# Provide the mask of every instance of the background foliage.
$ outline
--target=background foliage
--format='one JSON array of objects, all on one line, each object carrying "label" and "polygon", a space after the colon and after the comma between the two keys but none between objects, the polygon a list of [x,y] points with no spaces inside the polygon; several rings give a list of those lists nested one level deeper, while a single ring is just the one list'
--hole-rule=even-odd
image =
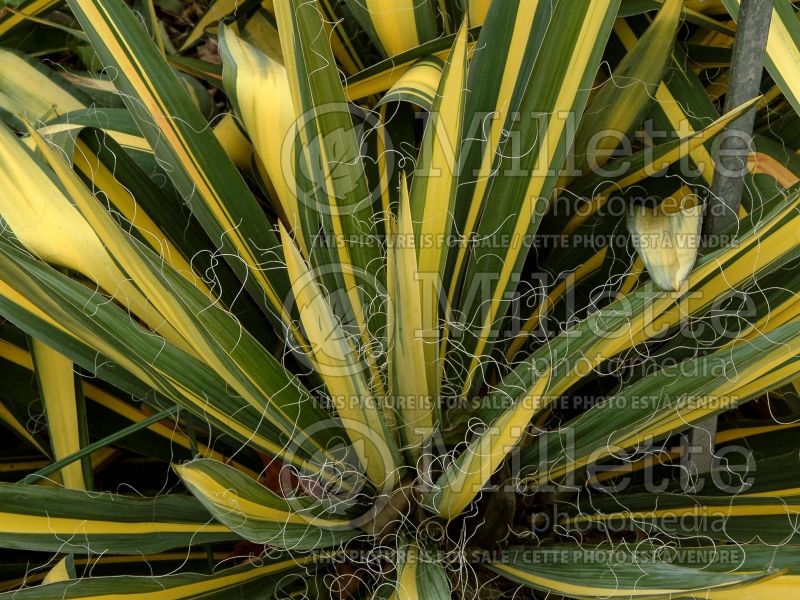
[{"label": "background foliage", "polygon": [[[800,23],[792,1],[775,0],[760,96],[723,113],[740,0],[215,0],[15,0],[0,9],[0,421],[7,434],[0,441],[0,598],[248,598],[793,597],[800,575],[797,427],[800,422],[800,187]],[[757,124],[742,173],[746,187],[737,222],[725,232],[700,233],[725,127],[754,110]],[[711,473],[698,473],[686,454],[687,433],[719,416]]]}]

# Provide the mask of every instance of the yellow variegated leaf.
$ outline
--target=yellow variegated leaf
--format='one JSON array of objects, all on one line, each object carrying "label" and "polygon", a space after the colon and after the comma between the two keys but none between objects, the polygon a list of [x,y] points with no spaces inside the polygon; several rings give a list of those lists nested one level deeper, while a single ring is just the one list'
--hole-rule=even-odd
[{"label": "yellow variegated leaf", "polygon": [[273,22],[268,18],[266,10],[258,10],[253,15],[241,29],[241,36],[244,40],[257,48],[271,59],[283,65],[283,58],[278,31]]},{"label": "yellow variegated leaf", "polygon": [[410,102],[428,111],[432,109],[442,73],[443,63],[439,58],[433,56],[421,60],[417,62],[401,76],[399,80],[391,87],[377,105],[379,106],[388,102],[401,101]]},{"label": "yellow variegated leaf", "polygon": [[[233,99],[237,114],[249,135],[258,159],[258,167],[264,170],[275,190],[288,228],[293,231],[300,227],[300,218],[297,194],[293,186],[294,179],[290,174],[293,169],[296,129],[294,108],[287,73],[285,67],[240,38],[229,28],[222,27],[220,38],[220,46],[224,64],[223,75],[226,89]],[[303,236],[297,236],[306,257],[309,252],[303,242]]]},{"label": "yellow variegated leaf", "polygon": [[426,373],[429,388],[434,395],[438,393],[441,377],[441,365],[439,359],[439,292],[447,258],[447,239],[451,232],[453,209],[457,187],[458,142],[461,138],[467,66],[467,25],[463,22],[444,67],[431,113],[425,131],[410,194],[411,214],[417,241],[419,284],[422,301],[422,330],[424,338]]},{"label": "yellow variegated leaf", "polygon": [[72,554],[70,554],[60,560],[51,568],[43,579],[40,585],[46,585],[69,580],[75,578],[74,558]]},{"label": "yellow variegated leaf", "polygon": [[395,401],[395,407],[400,418],[404,441],[413,456],[419,458],[423,441],[432,433],[433,423],[432,387],[426,378],[424,342],[420,334],[423,328],[421,302],[417,277],[416,250],[406,182],[403,174],[400,183],[400,198],[396,230],[390,238],[387,250],[387,285],[390,304],[387,323],[389,338],[390,389]]},{"label": "yellow variegated leaf", "polygon": [[[492,64],[493,69],[501,75],[492,101],[485,108],[491,116],[483,126],[482,136],[486,141],[478,146],[479,156],[474,157],[476,176],[472,188],[463,185],[458,200],[466,209],[463,223],[459,223],[460,234],[466,238],[474,232],[479,219],[483,198],[490,186],[491,175],[502,152],[501,145],[506,129],[507,120],[513,113],[512,100],[520,80],[520,73],[528,55],[533,51],[530,39],[534,32],[534,21],[539,5],[538,1],[509,4],[505,6],[514,12],[513,29],[504,32],[507,38],[503,48],[508,50],[486,58],[484,49],[481,55],[477,54],[470,71],[471,76],[482,68],[481,60]],[[448,303],[453,305],[460,281],[459,277],[468,255],[467,244],[460,244],[456,250],[453,273],[448,291]],[[473,7],[488,6],[490,0],[479,0],[470,3],[470,21],[473,17]]]},{"label": "yellow variegated leaf", "polygon": [[390,596],[390,600],[448,600],[452,597],[449,583],[442,564],[436,556],[430,556],[415,541],[400,549],[399,556],[398,574],[394,593]]},{"label": "yellow variegated leaf", "polygon": [[[32,346],[35,368],[47,420],[50,438],[56,461],[81,450],[80,429],[76,391],[75,373],[72,362],[65,356],[38,340],[33,339]],[[75,489],[87,489],[81,462],[76,461],[64,467],[60,472],[63,484],[67,487]]]},{"label": "yellow variegated leaf", "polygon": [[627,221],[633,243],[649,274],[659,288],[665,291],[678,291],[694,265],[699,245],[702,223],[702,206],[693,194],[681,197],[669,197],[656,207],[638,205],[632,206]]},{"label": "yellow variegated leaf", "polygon": [[472,27],[483,25],[490,7],[492,0],[468,0],[468,5],[469,25]]},{"label": "yellow variegated leaf", "polygon": [[156,331],[185,348],[190,348],[122,272],[107,251],[95,232],[61,189],[6,127],[0,124],[0,186],[6,192],[0,195],[0,212],[6,222],[22,244],[28,249],[45,260],[80,272],[116,297]]},{"label": "yellow variegated leaf", "polygon": [[392,488],[398,476],[397,469],[400,462],[393,438],[387,427],[377,401],[371,391],[345,332],[337,319],[314,274],[285,229],[281,228],[281,237],[293,294],[299,311],[301,322],[310,346],[311,358],[317,372],[325,383],[332,401],[349,435],[362,466],[370,480],[377,485]]},{"label": "yellow variegated leaf", "polygon": [[394,56],[411,49],[435,37],[436,29],[432,0],[346,0],[347,4],[366,31],[370,34],[374,42],[389,56]]},{"label": "yellow variegated leaf", "polygon": [[29,120],[35,122],[76,110],[86,108],[82,100],[54,81],[41,69],[35,67],[30,59],[10,50],[0,48],[0,107],[15,116],[22,114]]},{"label": "yellow variegated leaf", "polygon": [[[133,422],[143,421],[151,415],[118,397],[101,387],[81,377],[80,382],[85,398],[126,419]],[[0,338],[0,357],[30,371],[34,370],[33,360],[30,352]],[[146,429],[187,450],[193,449],[192,440],[175,426],[158,422],[151,425]],[[0,419],[10,426],[23,438],[47,456],[48,451],[41,447],[36,439],[28,432],[23,423],[16,422],[11,413],[0,403]],[[219,452],[198,441],[195,445],[201,456],[224,462],[226,458]],[[242,464],[236,464],[238,469],[252,477],[257,477],[256,473]],[[93,462],[98,457],[98,452],[92,455]]]},{"label": "yellow variegated leaf", "polygon": [[[345,89],[348,99],[353,102],[369,96],[386,92],[418,61],[420,57],[415,56],[406,60],[397,62],[393,60],[388,62],[384,69],[380,69],[375,72],[348,81]],[[431,53],[430,57],[441,60],[445,60],[449,53],[449,48]],[[475,41],[471,41],[468,45],[468,52],[472,52],[475,47]]]},{"label": "yellow variegated leaf", "polygon": [[[663,111],[674,131],[679,132],[681,136],[688,137],[692,136],[696,133],[684,112],[682,107],[665,83],[661,81],[655,93],[655,100],[658,104],[659,109]],[[714,160],[704,144],[709,140],[705,138],[694,144],[690,144],[688,148],[690,156],[701,171],[702,177],[710,187],[713,180],[714,166]],[[637,42],[637,37],[625,20],[618,20],[615,24],[614,29],[616,34],[620,39],[625,47],[629,51],[633,49]],[[727,115],[722,116],[724,120]]]},{"label": "yellow variegated leaf", "polygon": [[259,206],[257,200],[210,130],[206,119],[192,102],[180,80],[144,30],[127,4],[105,0],[68,0],[69,5],[105,65],[119,74],[115,82],[143,134],[151,143],[157,158],[169,167],[164,169],[206,233],[225,249],[220,254],[241,280],[250,295],[266,313],[291,326],[291,316],[285,313],[284,300],[289,284],[277,270],[268,278],[263,267],[264,256],[278,249],[279,243],[266,215]]},{"label": "yellow variegated leaf", "polygon": [[[491,155],[489,162],[497,174],[491,177],[481,201],[482,212],[474,233],[482,243],[472,246],[463,275],[463,285],[469,291],[481,289],[481,293],[465,293],[458,304],[468,327],[449,371],[461,380],[460,393],[467,396],[480,386],[499,332],[499,325],[505,316],[518,285],[520,272],[547,207],[556,182],[555,174],[561,170],[566,160],[566,150],[573,141],[574,131],[571,125],[582,114],[591,84],[595,78],[619,3],[612,0],[607,2],[537,3],[532,17],[534,36],[523,36],[526,46],[521,50],[534,65],[523,80],[514,75],[512,86],[516,87],[512,97],[518,101],[518,112],[508,115],[502,126],[515,133],[504,136],[508,141],[516,136],[518,148],[507,141],[499,155]],[[491,10],[481,33],[488,30],[494,17],[504,13]],[[497,59],[485,63],[486,70],[497,64]],[[540,76],[546,78],[547,85],[535,83]],[[495,26],[502,25],[505,21],[497,20]]]},{"label": "yellow variegated leaf", "polygon": [[[140,136],[113,130],[106,130],[106,133],[116,142],[125,149],[135,152],[152,153],[152,149],[146,139]],[[81,124],[66,123],[56,123],[39,127],[36,130],[43,136],[50,139],[59,134],[67,134],[71,136],[77,136],[85,126]],[[22,140],[31,150],[35,149],[35,142],[29,137]]]},{"label": "yellow variegated leaf", "polygon": [[212,302],[215,298],[203,280],[195,274],[190,263],[162,230],[137,203],[136,199],[126,187],[116,179],[113,172],[91,150],[80,138],[75,144],[73,159],[74,166],[92,181],[95,189],[102,191],[121,215],[140,232],[147,243],[168,263],[208,296]]},{"label": "yellow variegated leaf", "polygon": [[459,515],[478,494],[508,454],[521,439],[532,417],[540,410],[550,383],[550,372],[541,375],[525,396],[517,400],[516,404],[489,425],[486,430],[475,438],[467,448],[439,479],[434,488],[427,496],[426,503],[443,517],[449,520]]},{"label": "yellow variegated leaf", "polygon": [[793,600],[800,585],[800,576],[795,574],[780,575],[732,589],[710,590],[705,597],[709,600],[762,600]]},{"label": "yellow variegated leaf", "polygon": [[[713,598],[747,598],[747,594],[737,595],[738,590],[747,591],[751,582],[770,581],[774,575],[759,569],[753,572],[731,568],[732,573],[708,567],[708,565],[675,564],[653,552],[642,552],[640,557],[623,545],[597,548],[593,545],[573,544],[513,546],[504,551],[504,560],[493,560],[488,565],[489,569],[518,583],[540,591],[544,597],[554,596],[586,600],[598,598],[642,599]],[[752,595],[751,600],[760,600],[762,596]]]},{"label": "yellow variegated leaf", "polygon": [[[597,90],[587,106],[585,115],[577,131],[574,146],[577,161],[576,170],[581,171],[588,167],[594,171],[607,162],[621,141],[621,136],[626,136],[635,125],[639,123],[661,80],[670,57],[675,36],[680,20],[683,0],[665,0],[651,25],[617,66],[610,78]],[[628,28],[624,20],[618,20],[618,27]]]},{"label": "yellow variegated leaf", "polygon": [[243,134],[235,122],[233,115],[229,113],[224,116],[214,127],[214,132],[215,136],[233,163],[242,171],[248,171],[250,168],[250,160],[253,150],[251,144]]},{"label": "yellow variegated leaf", "polygon": [[173,467],[186,486],[217,519],[246,539],[258,543],[268,543],[272,546],[298,550],[320,548],[335,545],[356,536],[360,532],[349,519],[328,515],[318,500],[308,496],[285,497],[267,488],[243,474],[235,468],[209,459],[198,459]]},{"label": "yellow variegated leaf", "polygon": [[7,34],[16,27],[25,22],[26,17],[43,13],[48,10],[56,7],[60,0],[30,0],[26,2],[16,3],[18,10],[15,12],[5,12],[5,14],[0,14],[0,36]]}]

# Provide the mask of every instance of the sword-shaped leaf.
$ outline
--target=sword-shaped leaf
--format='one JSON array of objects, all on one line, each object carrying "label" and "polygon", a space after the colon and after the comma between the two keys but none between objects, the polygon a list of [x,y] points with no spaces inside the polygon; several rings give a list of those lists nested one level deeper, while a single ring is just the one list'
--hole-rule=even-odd
[{"label": "sword-shaped leaf", "polygon": [[216,138],[185,88],[131,10],[126,4],[109,0],[69,0],[68,4],[88,35],[95,50],[105,65],[118,73],[115,82],[144,135],[151,144],[157,158],[170,167],[167,173],[212,241],[222,245],[224,256],[256,302],[287,324],[292,323],[283,303],[288,291],[288,282],[282,270],[272,269],[268,278],[265,269],[280,264],[279,243],[271,225],[255,198]]},{"label": "sword-shaped leaf", "polygon": [[394,593],[390,596],[390,600],[449,600],[452,596],[449,582],[442,564],[436,557],[429,556],[416,542],[400,548],[399,556],[398,573]]},{"label": "sword-shaped leaf", "polygon": [[389,102],[396,102],[403,101],[412,103],[428,111],[432,111],[444,66],[443,61],[434,55],[420,60],[413,64],[384,95],[375,107],[380,106]]},{"label": "sword-shaped leaf", "polygon": [[631,129],[642,120],[643,114],[652,100],[668,65],[675,37],[680,21],[683,0],[665,0],[652,23],[616,68],[609,79],[597,91],[588,104],[584,116],[576,133],[573,151],[576,157],[575,170],[580,173],[587,167],[592,168],[604,165],[621,140],[630,133]]},{"label": "sword-shaped leaf", "polygon": [[518,399],[514,405],[490,424],[474,438],[462,453],[440,477],[431,491],[427,493],[426,505],[446,519],[452,519],[459,515],[479,493],[506,457],[522,438],[541,400],[547,392],[550,381],[550,373],[545,373],[538,378],[528,395]]},{"label": "sword-shaped leaf", "polygon": [[[659,372],[632,383],[598,404],[567,425],[562,425],[556,433],[547,433],[542,443],[533,445],[525,452],[522,460],[531,470],[530,480],[538,484],[557,479],[589,464],[613,455],[616,451],[635,447],[646,440],[660,440],[671,434],[686,430],[694,423],[739,405],[769,390],[795,379],[800,372],[800,324],[795,323],[779,328],[748,343],[684,362],[674,367],[666,367]],[[574,436],[575,446],[568,454],[564,452],[566,436]]]},{"label": "sword-shaped leaf", "polygon": [[[79,450],[89,442],[82,395],[72,361],[62,354],[34,338],[31,343],[33,363],[47,422],[49,436],[55,459],[59,460]],[[60,471],[61,478],[65,487],[81,490],[87,489],[87,480],[91,481],[91,465],[85,460],[70,464]]]},{"label": "sword-shaped leaf", "polygon": [[346,334],[334,313],[313,271],[305,261],[288,233],[282,228],[282,236],[288,271],[292,284],[293,294],[298,307],[301,322],[310,345],[310,358],[317,372],[325,383],[329,395],[349,436],[366,475],[375,485],[391,489],[399,476],[398,470],[401,460],[392,434],[387,426],[377,398],[372,394],[363,369]]},{"label": "sword-shaped leaf", "polygon": [[155,552],[209,542],[235,540],[238,536],[226,526],[214,523],[207,511],[194,498],[178,495],[148,498],[137,498],[105,493],[90,493],[74,490],[5,483],[0,483],[0,547],[55,552],[133,554]]},{"label": "sword-shaped leaf", "polygon": [[346,4],[377,47],[387,56],[394,56],[414,48],[436,37],[437,31],[434,11],[435,7],[435,0],[344,0]]},{"label": "sword-shaped leaf", "polygon": [[[484,209],[475,230],[480,242],[469,256],[463,285],[466,292],[459,305],[468,326],[461,342],[455,375],[463,395],[482,383],[481,374],[517,284],[517,279],[531,245],[530,238],[537,230],[574,135],[567,123],[580,120],[619,6],[619,1],[595,2],[581,0],[569,2],[537,2],[531,24],[535,34],[523,37],[525,45],[514,49],[515,56],[531,43],[536,43],[535,50],[527,59],[534,61],[527,79],[512,80],[520,89],[519,114],[507,115],[511,122],[504,140],[514,140],[514,147],[506,141],[481,202]],[[487,162],[494,166],[494,153]],[[475,292],[486,288],[489,295]]]},{"label": "sword-shaped leaf", "polygon": [[[189,600],[200,598],[211,600],[223,600],[227,598],[268,597],[282,593],[286,586],[313,573],[316,555],[299,557],[281,556],[252,562],[219,570],[210,575],[188,572],[147,577],[131,575],[79,577],[52,583],[18,589],[0,594],[0,599],[43,600],[58,598],[65,600],[94,600],[105,597],[147,598],[151,600]],[[186,560],[186,552],[182,556],[176,557],[179,563]],[[151,562],[155,558],[151,556],[147,559]]]},{"label": "sword-shaped leaf", "polygon": [[417,256],[406,181],[403,175],[400,181],[400,196],[396,227],[390,232],[387,250],[387,283],[389,303],[389,311],[387,320],[389,353],[389,389],[394,401],[394,408],[400,421],[399,425],[403,434],[403,439],[413,457],[419,458],[423,441],[432,434],[434,422],[433,385],[426,378],[426,372],[421,301],[417,269]]},{"label": "sword-shaped leaf", "polygon": [[363,533],[348,519],[326,516],[313,497],[285,498],[266,488],[237,469],[209,459],[200,459],[173,467],[187,487],[218,520],[249,541],[298,551],[334,546]]},{"label": "sword-shaped leaf", "polygon": [[766,569],[753,572],[727,573],[717,572],[673,564],[666,559],[658,560],[658,552],[648,553],[615,548],[589,548],[562,544],[551,547],[512,547],[506,553],[506,560],[488,564],[490,569],[519,583],[547,593],[583,599],[596,598],[675,598],[679,597],[728,598],[737,597],[739,587],[747,598],[747,584],[769,579],[772,574]]}]

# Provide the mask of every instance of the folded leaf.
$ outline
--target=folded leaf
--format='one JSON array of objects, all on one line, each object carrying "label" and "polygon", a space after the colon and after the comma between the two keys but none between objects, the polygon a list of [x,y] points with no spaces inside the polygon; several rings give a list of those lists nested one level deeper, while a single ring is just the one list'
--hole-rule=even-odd
[{"label": "folded leaf", "polygon": [[381,99],[376,106],[380,106],[389,102],[405,101],[416,105],[428,111],[432,111],[444,64],[438,57],[432,56],[418,61],[411,66],[386,93]]},{"label": "folded leaf", "polygon": [[243,474],[237,469],[209,459],[200,459],[173,467],[187,487],[216,518],[248,541],[295,550],[307,550],[337,545],[360,534],[360,530],[347,519],[326,516],[313,498],[307,497],[284,498]]},{"label": "folded leaf", "polygon": [[442,564],[436,557],[429,556],[427,552],[414,542],[400,548],[399,555],[400,560],[397,568],[398,572],[395,591],[389,600],[449,600],[451,596],[451,591],[447,576]]},{"label": "folded leaf", "polygon": [[702,205],[695,202],[693,206],[685,204],[686,198],[678,199],[679,206],[670,206],[672,199],[667,199],[657,206],[636,205],[631,207],[627,220],[627,225],[632,237],[633,245],[658,288],[665,291],[678,291],[685,281],[695,262],[700,241],[702,222]]}]

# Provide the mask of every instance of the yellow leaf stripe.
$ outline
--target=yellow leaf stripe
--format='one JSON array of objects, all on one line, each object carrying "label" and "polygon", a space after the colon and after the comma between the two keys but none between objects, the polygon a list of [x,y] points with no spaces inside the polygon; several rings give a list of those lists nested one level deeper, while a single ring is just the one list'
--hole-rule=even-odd
[{"label": "yellow leaf stripe", "polygon": [[125,277],[96,234],[69,199],[5,126],[0,125],[0,183],[7,192],[0,197],[0,209],[6,222],[22,244],[29,250],[44,260],[82,273],[120,301],[153,329],[189,353],[193,350],[143,295],[137,287]]},{"label": "yellow leaf stripe", "polygon": [[586,9],[577,40],[567,63],[582,66],[568,72],[561,84],[553,105],[555,113],[550,118],[544,142],[539,146],[528,186],[524,196],[525,200],[516,219],[510,238],[510,243],[481,326],[477,336],[477,343],[470,362],[462,389],[464,395],[472,387],[473,379],[478,372],[485,348],[492,338],[491,333],[496,320],[519,256],[523,249],[527,231],[541,210],[540,203],[541,192],[548,179],[544,174],[549,172],[554,158],[563,138],[568,120],[563,112],[573,104],[585,73],[585,69],[595,48],[602,24],[607,18],[608,7],[602,2],[591,2]]},{"label": "yellow leaf stripe", "polygon": [[[66,357],[34,337],[32,347],[36,373],[46,417],[49,435],[55,459],[59,460],[79,451],[81,447],[75,380],[76,375],[73,368],[73,363]],[[81,461],[76,461],[62,468],[60,473],[64,486],[74,489],[87,489]]]},{"label": "yellow leaf stripe", "polygon": [[[294,181],[294,144],[286,142],[293,140],[297,134],[295,123],[296,118],[286,68],[241,39],[230,28],[222,27],[220,39],[224,67],[223,74],[226,89],[234,100],[237,112],[253,144],[258,160],[258,167],[265,171],[276,193],[287,226],[292,232],[301,229],[301,220],[296,191],[288,185]],[[309,251],[305,243],[305,236],[301,235],[297,237],[306,258]],[[268,103],[263,102],[264,98],[271,98]]]},{"label": "yellow leaf stripe", "polygon": [[365,6],[370,19],[383,48],[389,56],[393,56],[420,45],[421,40],[417,30],[417,25],[415,15],[416,5],[425,3],[427,0],[365,0]]},{"label": "yellow leaf stripe", "polygon": [[112,12],[106,0],[68,0],[76,13],[102,41],[105,48],[113,58],[118,68],[135,92],[138,99],[150,115],[162,138],[176,156],[198,195],[202,198],[224,234],[232,243],[253,278],[264,292],[271,306],[286,324],[291,327],[292,319],[286,312],[283,298],[260,266],[260,262],[248,240],[243,237],[240,223],[236,221],[230,212],[221,192],[210,179],[208,171],[201,165],[179,123],[167,105],[161,91],[148,76],[148,71]]},{"label": "yellow leaf stripe", "polygon": [[410,102],[430,112],[434,103],[437,89],[441,78],[443,65],[437,57],[429,57],[418,61],[411,66],[386,93],[376,106],[380,106],[388,102],[399,101],[405,101]]},{"label": "yellow leaf stripe", "polygon": [[397,469],[400,463],[392,436],[389,432],[377,403],[355,357],[345,332],[334,315],[330,305],[314,275],[285,229],[281,228],[281,236],[293,293],[300,313],[300,319],[309,341],[311,355],[317,371],[324,381],[334,405],[347,430],[356,452],[370,480],[376,484],[392,487],[398,476]]},{"label": "yellow leaf stripe", "polygon": [[459,515],[477,495],[507,455],[522,438],[531,419],[538,412],[549,386],[551,374],[547,372],[540,376],[529,392],[488,426],[486,431],[478,436],[450,468],[442,475],[434,490],[428,494],[428,501],[443,518],[452,519]]},{"label": "yellow leaf stripe", "polygon": [[19,7],[18,11],[5,13],[0,20],[0,36],[4,35],[23,22],[27,15],[36,15],[42,13],[51,8],[54,8],[61,0],[34,0],[24,3]]},{"label": "yellow leaf stripe", "polygon": [[91,150],[81,139],[76,141],[73,162],[74,166],[92,181],[94,186],[105,193],[117,211],[141,233],[145,241],[176,270],[190,281],[212,301],[216,300],[205,282],[194,271],[180,250],[175,246],[150,217],[137,203],[132,194],[117,180],[112,172]]},{"label": "yellow leaf stripe", "polygon": [[[498,158],[499,146],[509,113],[512,96],[519,82],[519,74],[523,60],[528,50],[528,41],[540,0],[530,0],[517,3],[517,11],[505,61],[502,78],[495,103],[495,113],[487,123],[488,131],[473,192],[468,203],[469,208],[462,234],[465,238],[474,232],[493,169]],[[458,246],[453,274],[461,273],[467,254],[466,244]],[[448,303],[452,305],[460,278],[453,275],[448,293]],[[470,2],[470,20],[472,21],[474,7]],[[484,4],[487,11],[489,2],[477,3]]]},{"label": "yellow leaf stripe", "polygon": [[415,234],[418,241],[417,250],[420,295],[422,299],[422,330],[428,386],[433,395],[438,395],[441,379],[441,363],[438,359],[439,351],[439,288],[446,262],[448,244],[444,243],[451,231],[453,207],[457,188],[456,166],[458,162],[457,147],[452,146],[461,138],[467,63],[466,49],[467,27],[463,22],[442,74],[432,112],[427,123],[410,195],[410,202]]},{"label": "yellow leaf stripe", "polygon": [[389,316],[387,327],[389,332],[390,370],[390,390],[396,401],[396,408],[401,420],[404,441],[414,457],[418,458],[421,452],[422,443],[433,431],[432,385],[426,378],[424,342],[421,336],[423,327],[421,301],[417,276],[417,261],[411,212],[404,173],[400,182],[400,197],[396,231],[390,238],[387,250],[387,283],[389,299]]},{"label": "yellow leaf stripe", "polygon": [[[0,107],[17,117],[21,112],[32,120],[44,119],[85,108],[83,102],[31,64],[25,56],[0,47]],[[4,22],[0,22],[1,29]]]},{"label": "yellow leaf stripe", "polygon": [[0,511],[0,534],[39,535],[80,538],[89,535],[118,535],[123,534],[134,535],[184,533],[228,533],[229,527],[219,524],[156,522],[120,522],[103,520],[68,518],[10,513]]},{"label": "yellow leaf stripe", "polygon": [[[285,501],[285,508],[276,508],[246,497],[238,490],[229,488],[222,484],[209,473],[193,466],[191,462],[184,465],[175,465],[174,469],[184,482],[226,514],[239,514],[247,520],[253,519],[278,524],[289,524],[310,525],[322,528],[340,528],[347,525],[347,521],[321,518],[307,511],[302,512],[292,508],[289,501]],[[253,484],[260,487],[263,494],[274,495],[275,503],[282,502],[281,498],[254,481]]]}]

